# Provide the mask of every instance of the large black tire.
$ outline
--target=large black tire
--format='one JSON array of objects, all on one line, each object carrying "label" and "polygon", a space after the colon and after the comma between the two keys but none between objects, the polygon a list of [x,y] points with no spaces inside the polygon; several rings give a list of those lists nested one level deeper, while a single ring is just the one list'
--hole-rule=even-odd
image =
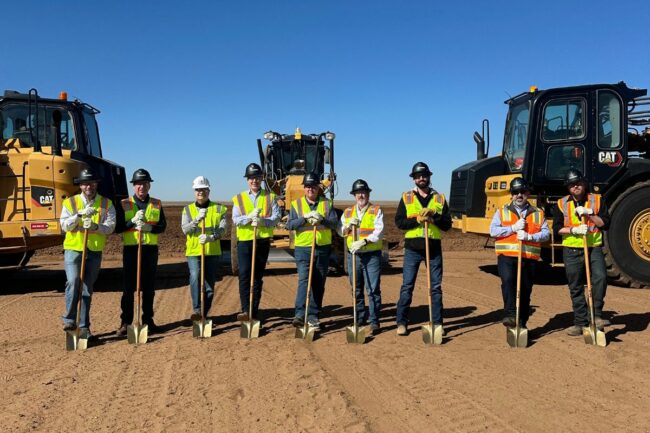
[{"label": "large black tire", "polygon": [[233,223],[231,231],[230,245],[231,261],[231,269],[232,275],[238,276],[238,264],[237,243],[236,228]]},{"label": "large black tire", "polygon": [[605,257],[610,281],[617,285],[633,287],[650,287],[650,180],[637,183],[626,190],[615,200],[611,207],[611,223],[605,237]]}]

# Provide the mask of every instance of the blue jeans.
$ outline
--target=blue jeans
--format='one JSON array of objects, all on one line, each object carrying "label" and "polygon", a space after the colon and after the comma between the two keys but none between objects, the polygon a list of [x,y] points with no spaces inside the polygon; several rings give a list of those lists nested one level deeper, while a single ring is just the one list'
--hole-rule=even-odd
[{"label": "blue jeans", "polygon": [[[584,252],[582,248],[571,248],[565,247],[563,250],[563,259],[568,282],[574,315],[574,324],[577,326],[587,326],[589,322],[589,314],[586,299],[585,286],[586,282]],[[604,298],[606,294],[607,282],[607,278],[605,262],[601,247],[594,247],[589,249],[590,267],[591,274],[592,292],[595,314],[596,317],[601,317],[604,304]]]},{"label": "blue jeans", "polygon": [[[411,301],[416,279],[421,261],[426,261],[425,251],[418,251],[405,248],[403,267],[403,283],[400,290],[400,296],[397,304],[396,321],[398,325],[407,325]],[[441,288],[443,269],[442,254],[431,254],[430,259],[430,279],[432,302],[432,315],[434,324],[443,324],[442,313],[443,308],[442,299],[442,292]]]},{"label": "blue jeans", "polygon": [[[381,250],[362,253],[356,255],[356,272],[355,303],[358,323],[365,323],[367,317],[363,293],[364,285],[368,296],[369,312],[369,319],[371,324],[379,324],[379,318],[381,307],[381,293],[380,282],[381,260]],[[352,279],[352,254],[347,255],[350,283],[353,284]]]},{"label": "blue jeans", "polygon": [[[322,308],[322,304],[324,293],[330,253],[331,249],[330,245],[324,246],[317,246],[315,251],[314,266],[312,273],[312,284],[310,294],[308,318],[309,321],[317,321]],[[305,314],[305,305],[310,261],[311,247],[295,247],[295,257],[299,280],[295,303],[295,317],[304,318]]]},{"label": "blue jeans", "polygon": [[[187,256],[190,275],[190,290],[192,301],[193,312],[201,314],[201,288],[200,284],[201,268],[201,256]],[[207,316],[212,304],[214,293],[214,287],[216,280],[219,261],[219,256],[209,256],[205,255],[205,262],[204,276],[205,282],[205,308],[204,315]]]},{"label": "blue jeans", "polygon": [[[250,287],[253,241],[237,241],[237,251],[239,270],[239,288],[241,311],[247,313],[250,311]],[[253,298],[252,313],[253,317],[258,318],[258,312],[262,294],[263,281],[263,277],[270,249],[270,240],[266,239],[256,239],[255,271],[253,286]]]},{"label": "blue jeans", "polygon": [[[64,266],[67,280],[65,290],[65,294],[66,312],[62,317],[64,325],[70,325],[76,323],[79,298],[81,260],[82,252],[71,250],[64,250]],[[93,288],[95,282],[97,278],[101,264],[102,252],[87,251],[86,258],[84,279],[79,326],[81,328],[90,328],[90,322],[89,318]]]}]

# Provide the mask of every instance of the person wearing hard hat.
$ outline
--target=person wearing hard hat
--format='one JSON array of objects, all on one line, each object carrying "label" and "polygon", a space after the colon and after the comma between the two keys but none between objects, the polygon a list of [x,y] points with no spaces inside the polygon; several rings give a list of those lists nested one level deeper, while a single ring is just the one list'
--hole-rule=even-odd
[{"label": "person wearing hard hat", "polygon": [[[77,313],[77,303],[81,302],[79,325],[80,330],[90,338],[90,310],[93,287],[98,275],[101,264],[102,252],[106,243],[106,237],[114,231],[116,222],[116,212],[111,200],[97,193],[97,189],[100,178],[92,169],[83,169],[77,179],[81,192],[64,200],[60,218],[60,225],[65,234],[63,246],[64,250],[64,264],[66,276],[65,298],[66,310],[62,317],[64,330],[71,331],[76,329]],[[84,275],[82,299],[79,301],[79,280],[81,269],[81,261],[83,250],[87,249]],[[84,248],[84,230],[88,230],[88,238],[86,248]]]},{"label": "person wearing hard hat", "polygon": [[148,170],[141,168],[135,171],[130,182],[133,186],[133,195],[121,201],[121,205],[124,213],[124,222],[118,226],[118,232],[122,232],[123,244],[123,267],[124,283],[121,301],[121,324],[115,335],[123,338],[127,332],[127,326],[133,322],[134,316],[134,294],[136,290],[138,266],[138,239],[141,238],[140,279],[142,298],[142,312],[141,323],[148,325],[149,334],[160,332],[160,327],[155,324],[153,306],[155,294],[155,280],[159,253],[158,244],[158,236],[166,230],[166,221],[161,201],[148,195],[153,181]]},{"label": "person wearing hard hat", "polygon": [[405,245],[403,269],[403,281],[397,306],[396,319],[398,336],[404,336],[408,334],[408,318],[413,292],[418,271],[421,262],[426,260],[424,222],[428,222],[428,238],[430,255],[429,259],[433,325],[443,325],[442,282],[443,264],[441,244],[441,231],[447,231],[451,226],[451,217],[444,195],[431,188],[430,183],[431,172],[427,164],[423,162],[416,162],[413,167],[410,175],[413,179],[415,186],[412,190],[403,193],[396,212],[395,221],[397,227],[405,232]]},{"label": "person wearing hard hat", "polygon": [[[186,237],[186,253],[190,275],[190,292],[192,300],[192,312],[190,320],[196,321],[201,319],[201,308],[205,308],[203,313],[207,316],[212,304],[221,248],[220,239],[226,234],[227,222],[225,217],[227,210],[226,206],[210,201],[210,182],[205,176],[198,176],[193,181],[192,185],[195,195],[195,202],[188,205],[183,209],[182,214],[181,228]],[[201,306],[201,284],[200,280],[201,272],[201,248],[205,248],[204,276],[205,290],[205,305]],[[204,223],[205,233],[201,230]]]},{"label": "person wearing hard hat", "polygon": [[[280,218],[280,213],[275,194],[261,189],[263,172],[260,166],[254,162],[246,167],[244,176],[247,180],[249,189],[233,197],[232,221],[236,228],[236,240],[230,240],[237,243],[237,257],[239,269],[239,288],[241,311],[237,316],[237,320],[244,321],[259,319],[258,315],[263,283],[263,277],[270,249],[270,242],[273,237],[273,230]],[[253,286],[253,306],[252,310],[253,318],[249,318],[250,285],[253,248],[253,239],[255,228],[257,232],[256,236],[255,271]]]},{"label": "person wearing hard hat", "polygon": [[574,314],[574,325],[567,330],[567,334],[571,336],[582,336],[582,328],[589,324],[589,318],[584,288],[586,283],[584,250],[583,243],[586,238],[588,248],[596,327],[601,329],[610,324],[608,320],[602,318],[607,282],[606,266],[602,249],[603,237],[603,231],[607,230],[610,222],[610,217],[607,206],[599,194],[589,193],[586,179],[578,169],[569,169],[565,175],[564,184],[568,190],[569,194],[558,201],[557,206],[554,210],[553,226],[554,234],[562,237],[563,257]]},{"label": "person wearing hard hat", "polygon": [[[366,313],[364,297],[364,285],[368,297],[370,329],[372,334],[379,332],[380,326],[379,318],[381,307],[381,298],[380,277],[382,254],[384,225],[383,220],[383,213],[379,205],[374,205],[369,201],[371,189],[365,180],[357,179],[353,184],[350,193],[354,196],[356,204],[344,210],[340,220],[339,233],[345,239],[348,250],[347,260],[350,280],[352,284],[352,254],[356,255],[356,271],[357,277],[355,291],[357,319],[363,325],[366,321]],[[357,234],[356,240],[353,231]]]},{"label": "person wearing hard hat", "polygon": [[[338,223],[338,218],[331,202],[323,196],[320,184],[320,178],[316,173],[308,172],[303,177],[304,197],[292,201],[286,227],[290,230],[295,230],[295,257],[299,280],[295,303],[295,313],[293,321],[293,326],[302,327],[304,323],[304,318],[306,313],[309,325],[316,330],[320,329],[319,315],[321,311],[332,241],[332,229],[336,230]],[[305,313],[306,295],[310,263],[311,247],[313,236],[313,227],[316,227],[316,244],[309,307],[309,311]]]},{"label": "person wearing hard hat", "polygon": [[504,309],[503,325],[507,327],[516,327],[516,294],[519,242],[521,241],[522,254],[520,296],[520,326],[525,328],[530,314],[530,302],[532,290],[535,264],[540,258],[541,244],[549,239],[550,234],[543,210],[531,205],[528,201],[530,190],[528,183],[521,177],[516,177],[510,183],[511,202],[496,211],[493,217],[490,227],[490,235],[495,238],[495,251],[497,255],[497,263],[501,284]]}]

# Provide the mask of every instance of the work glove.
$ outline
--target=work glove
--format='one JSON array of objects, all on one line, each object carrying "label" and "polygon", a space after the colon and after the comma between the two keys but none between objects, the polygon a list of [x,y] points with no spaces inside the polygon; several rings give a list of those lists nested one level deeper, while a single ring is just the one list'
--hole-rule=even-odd
[{"label": "work glove", "polygon": [[356,254],[360,249],[367,245],[367,243],[368,243],[366,239],[361,239],[363,240],[358,240],[353,242],[350,247],[349,250],[352,254]]},{"label": "work glove", "polygon": [[197,217],[196,217],[195,221],[199,222],[205,219],[205,218],[207,214],[207,208],[199,208]]},{"label": "work glove", "polygon": [[99,226],[95,223],[89,218],[84,217],[83,219],[82,217],[82,227],[91,231],[96,231],[98,227]]},{"label": "work glove", "polygon": [[520,241],[531,241],[533,237],[524,230],[520,230],[518,231],[517,232],[517,239]]},{"label": "work glove", "polygon": [[422,208],[419,214],[421,216],[428,217],[432,217],[437,213],[434,209],[428,208]]},{"label": "work glove", "polygon": [[261,209],[259,208],[254,208],[251,212],[246,215],[247,218],[252,219],[258,217],[261,212]]},{"label": "work glove", "polygon": [[525,229],[526,222],[525,221],[523,218],[521,218],[511,226],[511,228],[513,232],[517,232]]},{"label": "work glove", "polygon": [[309,224],[313,225],[317,225],[319,223],[323,220],[323,216],[316,211],[311,211],[305,215],[305,217],[309,223]]},{"label": "work glove", "polygon": [[584,216],[589,216],[594,214],[594,213],[593,209],[584,207],[582,206],[578,206],[575,210],[576,215],[581,218]]},{"label": "work glove", "polygon": [[348,220],[347,225],[349,227],[353,226],[357,226],[357,228],[360,224],[360,219],[356,217],[353,217]]},{"label": "work glove", "polygon": [[131,222],[135,225],[136,225],[140,222],[143,222],[145,213],[144,210],[138,210],[135,215],[131,220]]},{"label": "work glove", "polygon": [[573,235],[578,235],[583,236],[587,234],[588,230],[588,226],[586,224],[582,224],[576,227],[572,227],[569,232]]},{"label": "work glove", "polygon": [[433,221],[431,217],[427,216],[419,215],[419,213],[416,217],[418,223],[423,224],[426,222],[432,223]]},{"label": "work glove", "polygon": [[257,227],[259,223],[260,218],[256,216],[255,216],[251,218],[251,226],[253,227]]},{"label": "work glove", "polygon": [[204,234],[200,234],[202,235],[199,235],[199,242],[202,246],[203,245],[207,242],[213,242],[215,239],[213,235]]},{"label": "work glove", "polygon": [[86,206],[85,208],[81,210],[79,214],[84,217],[90,217],[94,216],[97,212],[97,209],[91,206]]},{"label": "work glove", "polygon": [[141,221],[136,224],[135,229],[142,232],[151,232],[153,227],[151,224],[147,224],[142,221]]}]

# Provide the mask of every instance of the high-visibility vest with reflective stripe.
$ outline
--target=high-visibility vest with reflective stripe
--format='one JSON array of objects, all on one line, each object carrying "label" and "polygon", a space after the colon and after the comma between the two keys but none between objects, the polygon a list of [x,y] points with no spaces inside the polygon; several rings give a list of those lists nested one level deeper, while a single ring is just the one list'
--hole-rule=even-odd
[{"label": "high-visibility vest with reflective stripe", "polygon": [[[209,202],[205,219],[206,234],[210,234],[212,230],[207,230],[211,228],[218,228],[221,220],[224,217],[228,209],[224,206],[213,202]],[[201,226],[204,222],[199,222],[199,229],[192,233],[186,235],[186,256],[201,256],[201,245],[199,241],[199,237],[201,233]],[[205,255],[209,256],[216,255],[221,255],[221,249],[220,240],[205,243]],[[183,209],[183,213],[187,213],[193,221],[197,218],[199,210],[194,202]]]},{"label": "high-visibility vest with reflective stripe", "polygon": [[[238,208],[241,215],[244,216],[250,213],[256,207],[261,209],[259,216],[266,219],[272,215],[272,206],[276,199],[275,193],[268,193],[261,189],[257,199],[257,206],[254,205],[249,195],[246,191],[239,194],[233,197],[233,206]],[[237,240],[244,241],[249,241],[253,239],[253,235],[254,229],[250,223],[245,225],[236,227],[236,232]],[[257,230],[257,238],[271,238],[273,235],[273,227],[269,227],[258,225]]]},{"label": "high-visibility vest with reflective stripe", "polygon": [[[416,196],[416,191],[408,191],[403,194],[402,199],[405,205],[407,218],[413,218],[417,217],[423,208],[419,200]],[[439,193],[434,193],[426,207],[435,211],[440,214],[443,210],[445,201],[444,195]],[[405,231],[405,238],[417,238],[424,237],[424,223],[421,223],[418,227]],[[428,237],[431,239],[441,239],[441,233],[439,228],[433,223],[428,224]]]},{"label": "high-visibility vest with reflective stripe", "polygon": [[[83,244],[84,230],[80,222],[78,226],[66,233],[63,246],[65,250],[83,251],[84,247]],[[105,220],[108,210],[112,203],[110,199],[97,194],[92,206],[99,211],[90,218],[95,224],[99,224]],[[106,236],[98,231],[89,230],[87,247],[89,251],[99,252],[103,251],[106,241]],[[85,206],[80,193],[63,201],[63,206],[73,215],[77,215]]]},{"label": "high-visibility vest with reflective stripe", "polygon": [[[307,247],[311,246],[313,233],[313,226],[309,224],[305,224],[295,230],[296,234],[295,239],[295,247]],[[322,224],[317,225],[316,245],[320,246],[331,245],[332,239],[331,229]],[[312,211],[305,197],[292,201],[291,206],[300,218]],[[319,197],[316,211],[326,218],[332,205],[326,198]]]},{"label": "high-visibility vest with reflective stripe", "polygon": [[[150,197],[149,201],[145,210],[144,220],[145,224],[155,225],[159,222],[162,204],[160,200]],[[134,217],[138,210],[133,197],[121,200],[121,204],[124,211],[125,218],[125,222],[129,222]],[[123,241],[125,246],[137,245],[138,235],[138,231],[133,227],[123,232]],[[158,234],[142,231],[142,245],[158,245]]]},{"label": "high-visibility vest with reflective stripe", "polygon": [[[374,221],[380,209],[379,205],[373,205],[369,204],[367,209],[360,221],[360,225],[357,230],[359,240],[366,239],[375,230]],[[378,242],[371,242],[360,249],[361,252],[370,251],[381,250],[383,245],[381,238]],[[344,220],[347,224],[351,218],[356,217],[358,218],[357,210],[357,206],[353,206],[353,207],[345,209],[344,214]],[[346,242],[349,249],[354,241],[353,236],[351,229],[346,238]]]},{"label": "high-visibility vest with reflective stripe", "polygon": [[[495,243],[495,251],[497,255],[501,255],[513,257],[517,257],[519,247],[516,231],[507,236],[497,237]],[[532,235],[540,232],[544,219],[543,212],[539,209],[530,205],[525,219],[526,223],[526,232]],[[541,252],[541,243],[529,241],[522,241],[522,257],[528,259],[539,260]],[[511,226],[519,220],[519,215],[510,209],[509,205],[505,205],[497,211],[500,212],[501,224],[503,227]]]},{"label": "high-visibility vest with reflective stripe", "polygon": [[[583,223],[581,219],[575,214],[575,203],[571,196],[567,195],[558,201],[558,205],[564,216],[564,227],[577,227]],[[587,237],[587,245],[590,247],[602,245],[602,233],[596,225],[588,218],[586,218],[588,227]],[[583,236],[579,235],[562,234],[562,245],[567,247],[578,248],[583,247]],[[584,207],[593,209],[595,215],[597,215],[600,209],[601,195],[589,193],[586,198]]]}]

